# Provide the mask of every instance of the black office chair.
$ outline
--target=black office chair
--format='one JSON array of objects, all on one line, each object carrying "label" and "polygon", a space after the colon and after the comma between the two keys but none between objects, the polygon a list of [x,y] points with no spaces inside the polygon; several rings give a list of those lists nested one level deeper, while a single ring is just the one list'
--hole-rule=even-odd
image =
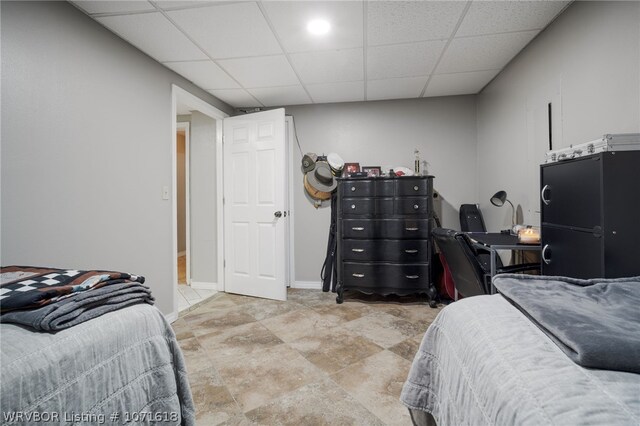
[{"label": "black office chair", "polygon": [[[436,228],[431,232],[434,242],[446,260],[457,292],[465,297],[487,294],[491,294],[491,277],[490,270],[484,268],[479,260],[476,252],[469,238],[465,233],[443,228]],[[503,273],[516,273],[539,268],[538,264],[523,264],[525,265],[502,266],[496,269],[496,274]]]},{"label": "black office chair", "polygon": [[[459,211],[459,216],[461,231],[464,232],[487,232],[482,214],[477,204],[461,204]],[[477,255],[479,261],[485,270],[490,270],[490,254],[488,250],[476,249],[475,252]],[[500,257],[496,257],[496,267],[499,268],[504,267]]]}]

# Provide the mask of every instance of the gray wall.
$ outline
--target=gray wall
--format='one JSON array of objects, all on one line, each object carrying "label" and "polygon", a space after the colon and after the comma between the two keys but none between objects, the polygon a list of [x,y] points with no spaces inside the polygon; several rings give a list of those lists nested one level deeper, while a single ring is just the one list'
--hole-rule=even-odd
[{"label": "gray wall", "polygon": [[3,265],[20,264],[83,268],[108,268],[144,275],[157,300],[157,305],[165,314],[172,311],[172,270],[175,260],[172,244],[172,202],[162,200],[162,186],[171,186],[172,146],[171,83],[177,84],[227,112],[232,111],[228,106],[193,85],[129,45],[67,3],[61,2],[3,2],[1,6],[2,80],[1,179],[1,261]]},{"label": "gray wall", "polygon": [[[361,165],[413,167],[415,147],[420,150],[422,158],[429,162],[428,172],[435,176],[434,185],[441,197],[440,215],[444,226],[459,229],[457,209],[461,203],[472,202],[476,199],[476,105],[474,96],[458,97],[298,106],[286,107],[286,113],[294,116],[299,139],[303,152],[314,152],[320,155],[335,151],[347,162],[357,162]],[[294,206],[295,281],[307,281],[318,282],[325,255],[330,219],[329,203],[316,210],[304,192],[300,162],[300,152],[296,145],[293,166],[294,174]]]},{"label": "gray wall", "polygon": [[192,282],[211,283],[217,283],[217,238],[216,229],[217,225],[216,156],[216,121],[209,117],[197,111],[193,111],[191,117],[189,154],[190,158],[190,240],[191,244],[190,251],[191,276]]},{"label": "gray wall", "polygon": [[505,189],[513,203],[522,207],[525,223],[539,225],[539,165],[544,159],[544,152],[548,149],[547,104],[552,101],[554,113],[554,149],[594,140],[607,133],[640,132],[640,2],[575,2],[525,49],[478,97],[478,161],[479,199],[488,229],[498,229],[510,224],[510,210],[508,206],[499,209],[490,205],[489,198],[496,190]]}]

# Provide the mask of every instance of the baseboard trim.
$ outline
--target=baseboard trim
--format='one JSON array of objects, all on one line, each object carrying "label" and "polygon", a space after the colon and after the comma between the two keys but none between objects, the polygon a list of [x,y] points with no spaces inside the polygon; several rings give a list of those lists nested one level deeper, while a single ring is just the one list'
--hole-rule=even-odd
[{"label": "baseboard trim", "polygon": [[179,313],[176,311],[174,311],[170,313],[165,315],[165,319],[170,323],[171,323],[175,322],[178,318],[179,317]]},{"label": "baseboard trim", "polygon": [[203,282],[191,281],[191,282],[190,286],[194,289],[212,290],[217,291],[217,283],[207,282]]},{"label": "baseboard trim", "polygon": [[321,290],[322,288],[322,283],[319,281],[295,281],[292,286],[292,288],[305,289],[314,289]]}]

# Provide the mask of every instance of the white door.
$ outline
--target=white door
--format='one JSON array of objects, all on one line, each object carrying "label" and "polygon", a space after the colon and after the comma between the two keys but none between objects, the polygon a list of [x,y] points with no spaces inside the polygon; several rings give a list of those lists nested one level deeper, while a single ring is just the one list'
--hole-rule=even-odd
[{"label": "white door", "polygon": [[225,292],[286,301],[285,267],[287,258],[285,226],[288,203],[285,180],[286,172],[285,127],[284,108],[224,119],[224,198]]}]

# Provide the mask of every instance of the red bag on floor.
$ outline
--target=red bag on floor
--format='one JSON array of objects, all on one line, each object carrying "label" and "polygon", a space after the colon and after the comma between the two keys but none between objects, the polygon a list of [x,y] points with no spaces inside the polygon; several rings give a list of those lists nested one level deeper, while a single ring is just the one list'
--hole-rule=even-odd
[{"label": "red bag on floor", "polygon": [[[443,271],[438,282],[438,292],[441,297],[447,297],[451,299],[451,300],[455,300],[455,288],[454,284],[449,267],[442,253],[439,253],[439,258],[443,268]],[[459,294],[458,298],[460,299],[464,296],[460,295]]]}]

